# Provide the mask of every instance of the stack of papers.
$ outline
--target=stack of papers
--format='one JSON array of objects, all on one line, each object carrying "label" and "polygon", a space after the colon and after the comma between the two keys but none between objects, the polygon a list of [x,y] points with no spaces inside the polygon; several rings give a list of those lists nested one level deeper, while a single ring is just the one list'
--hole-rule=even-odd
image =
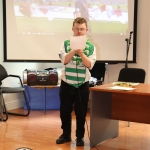
[{"label": "stack of papers", "polygon": [[117,81],[119,82],[114,82],[111,84],[115,85],[128,84],[130,86],[136,86],[140,83],[127,82],[121,82]]},{"label": "stack of papers", "polygon": [[118,86],[115,86],[111,87],[107,87],[107,89],[114,90],[123,90],[128,91],[136,89],[137,88],[127,87]]}]

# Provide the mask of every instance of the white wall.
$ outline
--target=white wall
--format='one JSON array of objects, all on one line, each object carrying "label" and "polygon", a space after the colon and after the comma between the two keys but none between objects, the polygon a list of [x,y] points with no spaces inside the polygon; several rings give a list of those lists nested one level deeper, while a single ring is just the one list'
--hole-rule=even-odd
[{"label": "white wall", "polygon": [[[150,5],[150,1],[148,0],[138,0],[138,13],[137,30],[137,63],[135,64],[129,64],[128,67],[132,67],[141,68],[145,69],[146,73],[146,78],[145,82],[148,83],[150,83],[150,60],[149,62],[150,56],[150,50],[149,39],[150,31],[149,33],[150,28],[149,25],[150,27],[149,21],[150,23],[150,11],[149,7]],[[124,67],[124,64],[119,64],[115,65],[109,65],[107,66],[108,74],[109,78],[106,79],[110,82],[117,81],[119,70]]]},{"label": "white wall", "polygon": [[[150,16],[150,10],[149,8],[150,4],[150,0],[139,0],[138,9],[138,15],[137,34],[137,63],[135,64],[131,64],[127,65],[130,67],[134,67],[138,68],[138,67],[142,68],[146,70],[146,78],[145,82],[148,83],[150,83],[150,60],[149,62],[150,56],[150,48],[149,41],[150,30],[149,26]],[[58,63],[57,64],[55,63],[9,63],[3,62],[3,29],[2,10],[2,0],[0,0],[0,64],[2,64],[7,70],[9,74],[17,74],[21,76],[22,77],[23,70],[28,69],[42,69],[51,67],[60,68],[62,67],[62,65]],[[105,82],[110,82],[117,81],[119,70],[124,67],[124,64],[117,64],[115,65],[108,65],[106,66],[107,70],[105,78]],[[10,109],[18,107],[22,105],[22,104],[19,99],[17,94],[17,96],[6,96],[5,94],[5,98],[7,98],[7,105],[8,109]],[[11,82],[5,81],[4,84],[7,85]]]},{"label": "white wall", "polygon": [[[23,71],[26,69],[38,69],[53,68],[62,68],[62,64],[60,63],[13,63],[3,62],[3,30],[2,9],[2,0],[0,0],[0,64],[2,64],[7,70],[8,74],[13,74],[20,75],[21,79],[23,76]],[[21,106],[23,106],[23,100],[21,101],[20,102],[21,96],[20,94],[8,94],[6,95],[5,96],[5,100],[7,109],[13,109],[17,108]],[[18,82],[15,80],[6,79],[3,83],[3,85],[7,86],[8,85],[13,84],[14,86],[18,86]]]}]

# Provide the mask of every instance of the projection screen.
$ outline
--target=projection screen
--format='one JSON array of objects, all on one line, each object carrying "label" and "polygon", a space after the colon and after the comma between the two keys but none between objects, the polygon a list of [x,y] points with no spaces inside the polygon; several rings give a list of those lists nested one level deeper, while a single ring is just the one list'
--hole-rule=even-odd
[{"label": "projection screen", "polygon": [[64,40],[69,39],[69,37],[73,35],[72,28],[72,23],[75,18],[79,16],[82,16],[84,12],[88,13],[88,29],[87,35],[90,40],[96,47],[97,61],[102,62],[108,63],[112,63],[125,62],[126,59],[127,43],[126,39],[129,39],[131,31],[133,32],[130,45],[129,50],[128,58],[129,62],[136,62],[136,43],[137,15],[137,4],[138,0],[3,0],[3,9],[4,31],[4,61],[7,62],[59,62],[58,52],[60,51],[60,46]]}]

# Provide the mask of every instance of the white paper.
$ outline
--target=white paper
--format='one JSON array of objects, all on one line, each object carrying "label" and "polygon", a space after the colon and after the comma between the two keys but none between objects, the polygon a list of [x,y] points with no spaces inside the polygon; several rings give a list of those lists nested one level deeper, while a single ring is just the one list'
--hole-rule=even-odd
[{"label": "white paper", "polygon": [[87,37],[86,35],[82,36],[71,36],[70,39],[70,45],[71,49],[75,50],[80,49],[84,49],[86,45],[86,41]]},{"label": "white paper", "polygon": [[137,88],[125,87],[118,86],[115,86],[111,87],[107,87],[107,89],[116,90],[127,90],[128,91],[136,89]]}]

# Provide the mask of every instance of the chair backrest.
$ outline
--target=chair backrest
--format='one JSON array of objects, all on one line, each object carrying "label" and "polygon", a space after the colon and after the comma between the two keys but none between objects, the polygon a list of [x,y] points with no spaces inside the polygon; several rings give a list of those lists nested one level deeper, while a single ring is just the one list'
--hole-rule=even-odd
[{"label": "chair backrest", "polygon": [[5,68],[0,64],[0,82],[4,79],[8,77],[8,74]]},{"label": "chair backrest", "polygon": [[97,80],[101,80],[102,77],[104,82],[104,80],[106,67],[105,69],[105,63],[98,63],[96,62],[91,70],[89,70],[91,74],[92,77],[97,78]]},{"label": "chair backrest", "polygon": [[118,81],[131,82],[133,82],[144,83],[146,74],[145,70],[140,68],[125,68],[121,69],[119,74]]}]

